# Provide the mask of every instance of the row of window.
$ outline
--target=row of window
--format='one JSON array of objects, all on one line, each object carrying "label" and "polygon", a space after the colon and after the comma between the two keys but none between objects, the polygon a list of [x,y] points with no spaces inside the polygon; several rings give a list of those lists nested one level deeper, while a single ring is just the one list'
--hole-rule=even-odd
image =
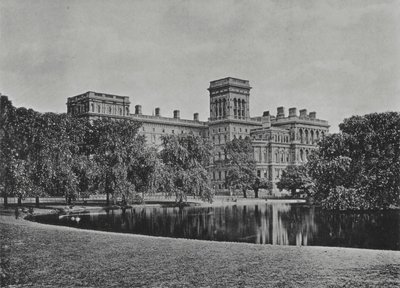
[{"label": "row of window", "polygon": [[267,134],[259,134],[257,135],[253,135],[252,138],[254,140],[258,140],[256,139],[271,141],[281,143],[289,143],[289,139],[290,139],[288,135],[274,134],[273,135]]},{"label": "row of window", "polygon": [[[122,107],[110,106],[109,105],[105,106],[104,105],[102,106],[99,104],[97,104],[91,103],[91,107],[90,111],[92,112],[99,113],[104,113],[116,115],[123,115],[123,109]],[[129,115],[129,109],[130,108],[126,107],[125,108],[126,115]]]},{"label": "row of window", "polygon": [[[221,131],[222,131],[220,126],[218,129],[219,134]],[[239,128],[239,132],[242,132],[242,128],[240,126]],[[236,127],[233,127],[233,131],[236,132]],[[216,133],[217,130],[215,129],[213,129],[213,133]],[[224,127],[224,131],[227,131],[227,127]],[[244,129],[247,134],[248,131],[247,127],[246,129]]]},{"label": "row of window", "polygon": [[324,137],[324,132],[322,131],[316,130],[315,133],[313,129],[304,129],[300,128],[298,134],[298,141],[299,139],[301,143],[306,144],[312,144],[319,139]]}]

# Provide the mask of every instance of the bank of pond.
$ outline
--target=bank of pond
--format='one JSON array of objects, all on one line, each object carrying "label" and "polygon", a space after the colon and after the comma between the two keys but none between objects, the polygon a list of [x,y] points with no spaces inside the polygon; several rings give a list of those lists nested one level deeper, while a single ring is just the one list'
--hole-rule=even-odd
[{"label": "bank of pond", "polygon": [[259,244],[346,247],[391,250],[400,250],[400,210],[370,211],[328,211],[302,203],[262,203],[242,204],[238,203],[234,205],[213,206],[209,207],[200,206],[174,207],[137,206],[120,209],[100,208],[96,210],[68,211],[31,217],[33,221],[47,224],[60,225],[86,229],[178,238],[196,239],[216,241],[243,242]]}]

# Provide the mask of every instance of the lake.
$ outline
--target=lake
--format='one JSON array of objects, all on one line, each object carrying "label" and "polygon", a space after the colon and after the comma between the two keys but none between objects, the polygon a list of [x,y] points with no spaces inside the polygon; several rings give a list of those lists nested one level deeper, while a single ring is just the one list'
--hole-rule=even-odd
[{"label": "lake", "polygon": [[218,207],[187,207],[183,208],[159,207],[139,207],[123,210],[119,209],[106,211],[59,215],[44,215],[36,216],[35,220],[43,223],[70,226],[79,228],[167,237],[209,240],[216,241],[243,242],[258,244],[349,247],[392,250],[400,250],[400,210],[365,212],[332,212],[301,204],[271,203],[273,204],[230,205]]}]

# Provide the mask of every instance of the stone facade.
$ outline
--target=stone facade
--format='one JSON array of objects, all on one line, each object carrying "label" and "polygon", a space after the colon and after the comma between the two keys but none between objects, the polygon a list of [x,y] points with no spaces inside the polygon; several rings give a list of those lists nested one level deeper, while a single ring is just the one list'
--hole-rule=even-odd
[{"label": "stone facade", "polygon": [[100,117],[129,118],[142,122],[141,133],[145,136],[149,145],[161,145],[161,135],[190,133],[210,139],[215,148],[210,172],[214,187],[220,192],[227,191],[224,183],[227,172],[227,168],[224,164],[225,155],[224,151],[225,143],[234,139],[250,137],[254,148],[254,155],[257,165],[257,174],[261,177],[266,177],[274,183],[274,191],[276,191],[276,183],[285,168],[289,165],[295,165],[307,161],[307,156],[316,147],[315,143],[328,132],[329,126],[327,121],[317,119],[315,111],[309,113],[303,108],[298,116],[296,108],[289,108],[289,115],[286,115],[284,107],[278,107],[276,116],[270,115],[269,111],[264,112],[262,116],[256,117],[250,117],[249,102],[251,89],[249,81],[230,77],[212,81],[208,89],[210,98],[210,118],[206,121],[199,121],[199,113],[194,113],[193,120],[180,119],[180,110],[175,110],[172,117],[161,116],[161,111],[159,107],[155,108],[154,115],[143,115],[141,106],[136,104],[134,113],[129,113],[130,97],[90,92],[68,98],[67,105],[68,113],[74,116],[85,117],[92,119]]}]

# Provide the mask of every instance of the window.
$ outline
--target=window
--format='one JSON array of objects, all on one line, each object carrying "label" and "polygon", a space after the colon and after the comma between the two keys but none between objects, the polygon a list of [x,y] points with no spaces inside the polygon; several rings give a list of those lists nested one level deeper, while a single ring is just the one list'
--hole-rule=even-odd
[{"label": "window", "polygon": [[94,112],[94,104],[92,102],[91,107],[91,111]]},{"label": "window", "polygon": [[173,133],[171,134],[174,134],[174,130],[170,131]]},{"label": "window", "polygon": [[219,180],[223,179],[222,178],[221,175],[221,171],[218,172],[219,176]]}]

